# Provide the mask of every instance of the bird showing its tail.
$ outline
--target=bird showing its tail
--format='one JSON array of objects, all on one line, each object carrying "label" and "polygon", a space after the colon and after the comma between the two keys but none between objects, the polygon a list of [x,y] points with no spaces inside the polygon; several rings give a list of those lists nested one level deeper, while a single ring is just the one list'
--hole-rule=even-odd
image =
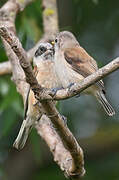
[{"label": "bird showing its tail", "polygon": [[113,108],[109,103],[106,98],[103,92],[104,91],[100,91],[96,92],[96,95],[95,95],[97,98],[100,104],[101,104],[108,115],[111,116],[115,115],[115,112]]},{"label": "bird showing its tail", "polygon": [[25,120],[24,119],[20,129],[19,133],[13,145],[13,147],[15,147],[17,149],[21,150],[24,146],[27,140],[29,134],[33,126],[33,123],[32,125],[30,120],[29,122],[29,118],[28,116]]}]

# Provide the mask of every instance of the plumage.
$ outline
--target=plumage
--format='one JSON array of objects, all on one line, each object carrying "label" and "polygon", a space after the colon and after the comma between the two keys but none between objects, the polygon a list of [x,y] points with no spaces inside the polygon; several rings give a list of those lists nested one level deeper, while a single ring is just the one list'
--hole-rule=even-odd
[{"label": "plumage", "polygon": [[[54,62],[56,71],[59,78],[62,83],[62,86],[65,88],[69,86],[70,84],[75,83],[79,83],[85,78],[98,70],[98,67],[96,62],[80,45],[73,34],[72,33],[67,31],[63,31],[58,34],[55,41],[55,55]],[[105,90],[103,81],[101,80],[99,81],[90,87],[83,91],[83,93],[90,94],[96,97],[97,99],[109,116],[113,116],[115,113],[114,109],[112,107],[108,102],[104,94],[105,94]]]},{"label": "plumage", "polygon": [[[52,88],[57,88],[61,87],[61,85],[58,80],[57,75],[54,68],[53,56],[53,52],[52,45],[48,43],[41,43],[39,46],[39,47],[35,53],[33,61],[34,67],[34,73],[39,84],[43,87],[51,89]],[[28,91],[26,100],[25,107],[24,119],[22,124],[18,135],[13,145],[14,147],[18,149],[22,149],[24,146],[27,140],[29,134],[36,121],[41,117],[43,113],[45,113],[43,108],[41,104],[39,103],[37,103],[37,101],[35,98],[33,91],[29,88]],[[39,108],[40,106],[40,110],[39,112]]]},{"label": "plumage", "polygon": [[[64,51],[64,57],[66,61],[70,64],[72,69],[83,76],[84,78],[90,75],[98,70],[97,64],[95,60],[90,56],[88,54],[81,46],[77,46],[79,47],[70,48],[66,48]],[[105,91],[104,84],[102,80],[101,80],[95,84],[99,85],[98,86],[102,87],[103,91]]]}]

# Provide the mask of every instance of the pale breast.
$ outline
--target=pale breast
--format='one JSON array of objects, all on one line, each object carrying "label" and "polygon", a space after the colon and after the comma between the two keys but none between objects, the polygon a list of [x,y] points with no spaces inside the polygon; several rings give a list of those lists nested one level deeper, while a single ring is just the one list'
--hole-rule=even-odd
[{"label": "pale breast", "polygon": [[45,61],[43,61],[45,62],[41,64],[43,65],[39,67],[38,70],[37,79],[39,83],[39,85],[40,83],[42,87],[49,88],[54,88],[61,87],[61,84],[57,76],[54,65],[54,62],[48,61],[49,60]]},{"label": "pale breast", "polygon": [[55,61],[55,67],[57,71],[57,74],[61,82],[63,87],[66,88],[72,83],[76,83],[81,82],[84,78],[84,77],[73,70],[72,69],[69,64],[68,64],[64,58],[63,54],[60,54],[60,57],[58,52],[57,54],[56,52]]}]

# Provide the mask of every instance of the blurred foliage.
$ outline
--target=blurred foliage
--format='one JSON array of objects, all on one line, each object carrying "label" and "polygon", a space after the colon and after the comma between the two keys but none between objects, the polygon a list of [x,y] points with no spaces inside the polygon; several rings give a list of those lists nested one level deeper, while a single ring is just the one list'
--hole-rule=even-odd
[{"label": "blurred foliage", "polygon": [[[119,78],[119,74],[118,70],[104,79],[107,91],[107,96],[110,100],[116,111],[116,115],[112,118],[107,116],[96,100],[88,96],[82,96],[78,98],[74,98],[60,102],[58,105],[60,112],[68,117],[68,125],[75,135],[81,144],[85,152],[85,161],[86,175],[83,180],[101,179],[102,180],[119,180],[119,173],[118,169],[119,165],[119,152],[118,154],[119,146],[118,140],[119,124]],[[17,92],[14,84],[11,80],[11,75],[0,76],[0,165],[0,179],[5,180],[23,180],[27,179],[34,180],[42,179],[46,180],[53,179],[57,180],[61,179],[65,179],[62,173],[53,161],[52,157],[47,147],[40,139],[34,129],[31,134],[28,142],[23,151],[19,152],[13,150],[12,145],[18,133],[23,117],[23,105],[21,97]],[[119,0],[105,0],[57,0],[58,5],[59,21],[60,30],[70,30],[76,35],[80,43],[97,61],[100,67],[107,63],[112,59],[119,55]],[[39,39],[42,35],[43,31],[41,0],[34,0],[25,10],[17,15],[16,22],[17,34],[26,50],[30,49]],[[0,62],[7,60],[7,59],[1,40],[0,43]],[[0,7],[7,1],[1,0],[0,3]]]},{"label": "blurred foliage", "polygon": [[39,39],[40,39],[43,32],[42,21],[42,15],[41,0],[33,1],[33,3],[26,7],[25,11],[24,11],[17,16],[16,21],[16,27],[19,39],[20,39],[22,43],[24,48],[27,50],[31,48],[38,40]]},{"label": "blurred foliage", "polygon": [[[102,158],[104,159],[93,160],[89,162],[89,161],[87,162],[85,167],[86,169],[86,174],[84,178],[82,179],[87,180],[91,180],[95,179],[98,180],[104,179],[113,180],[117,180],[119,179],[118,172],[119,162],[119,158],[118,153],[113,153],[115,154],[109,154],[104,157]],[[55,180],[55,179],[60,180],[65,180],[66,178],[61,174],[59,168],[58,170],[57,166],[53,165],[51,167],[51,165],[47,167],[47,176],[44,176],[44,175],[46,172],[46,167],[42,169],[40,173],[38,172],[34,173],[36,174],[29,180],[33,180],[33,179],[37,180],[42,179],[47,180],[51,179],[49,178],[50,177]]]}]

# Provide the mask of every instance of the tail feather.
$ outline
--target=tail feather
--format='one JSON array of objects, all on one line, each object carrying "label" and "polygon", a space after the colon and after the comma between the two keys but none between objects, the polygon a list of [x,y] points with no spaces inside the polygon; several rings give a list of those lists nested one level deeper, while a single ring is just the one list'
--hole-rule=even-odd
[{"label": "tail feather", "polygon": [[100,104],[101,104],[108,115],[111,116],[115,115],[115,112],[113,108],[109,103],[106,98],[103,92],[101,91],[99,92],[97,92],[96,95],[97,98]]},{"label": "tail feather", "polygon": [[20,130],[16,139],[13,145],[13,147],[15,147],[17,149],[21,150],[24,146],[28,138],[28,136],[32,128],[32,125],[29,125],[29,119],[25,119],[22,124]]}]

